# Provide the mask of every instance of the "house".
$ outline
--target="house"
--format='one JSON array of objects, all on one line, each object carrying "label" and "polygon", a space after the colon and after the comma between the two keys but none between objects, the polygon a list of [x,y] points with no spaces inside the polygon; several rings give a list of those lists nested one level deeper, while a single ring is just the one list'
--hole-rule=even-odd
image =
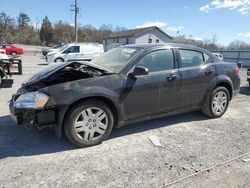
[{"label": "house", "polygon": [[103,42],[104,50],[107,51],[115,47],[122,45],[132,44],[149,43],[167,43],[171,42],[173,38],[157,27],[148,27],[144,28],[140,28],[131,30],[127,30],[119,32],[114,33],[113,32],[111,36],[104,39]]}]

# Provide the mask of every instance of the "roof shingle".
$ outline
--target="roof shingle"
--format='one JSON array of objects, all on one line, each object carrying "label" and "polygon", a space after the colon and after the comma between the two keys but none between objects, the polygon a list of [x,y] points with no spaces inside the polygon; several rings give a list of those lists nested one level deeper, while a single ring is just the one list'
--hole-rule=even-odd
[{"label": "roof shingle", "polygon": [[148,27],[135,29],[122,31],[121,32],[111,33],[113,34],[109,37],[104,38],[106,39],[115,38],[133,37],[143,32],[154,29],[157,29],[164,33],[164,34],[170,38],[171,38],[171,37],[157,27],[153,26],[154,27]]}]

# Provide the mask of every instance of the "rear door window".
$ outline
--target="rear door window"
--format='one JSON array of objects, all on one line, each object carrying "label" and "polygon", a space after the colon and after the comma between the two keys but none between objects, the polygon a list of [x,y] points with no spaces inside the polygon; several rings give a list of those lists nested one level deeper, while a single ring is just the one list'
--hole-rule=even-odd
[{"label": "rear door window", "polygon": [[198,66],[204,63],[205,61],[204,54],[202,52],[191,50],[181,50],[183,49],[179,50],[179,52],[181,60],[181,67],[184,68],[189,67],[193,67]]}]

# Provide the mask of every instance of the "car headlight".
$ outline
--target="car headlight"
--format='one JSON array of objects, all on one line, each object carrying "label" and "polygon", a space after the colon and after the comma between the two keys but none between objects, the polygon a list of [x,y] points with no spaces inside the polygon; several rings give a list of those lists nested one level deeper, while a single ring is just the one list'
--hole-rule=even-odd
[{"label": "car headlight", "polygon": [[24,94],[19,97],[18,98],[14,103],[14,107],[16,108],[31,109],[42,109],[46,104],[49,98],[49,96],[44,93],[40,92],[41,91],[38,91],[34,92],[29,92]]}]

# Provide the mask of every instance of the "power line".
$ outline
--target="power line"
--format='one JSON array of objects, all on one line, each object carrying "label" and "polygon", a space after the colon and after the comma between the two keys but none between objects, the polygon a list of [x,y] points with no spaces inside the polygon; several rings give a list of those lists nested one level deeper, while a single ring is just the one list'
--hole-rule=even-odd
[{"label": "power line", "polygon": [[78,30],[77,15],[79,14],[80,10],[79,6],[77,2],[77,0],[75,0],[75,4],[70,6],[74,8],[69,10],[73,11],[75,14],[75,42],[78,42]]}]

